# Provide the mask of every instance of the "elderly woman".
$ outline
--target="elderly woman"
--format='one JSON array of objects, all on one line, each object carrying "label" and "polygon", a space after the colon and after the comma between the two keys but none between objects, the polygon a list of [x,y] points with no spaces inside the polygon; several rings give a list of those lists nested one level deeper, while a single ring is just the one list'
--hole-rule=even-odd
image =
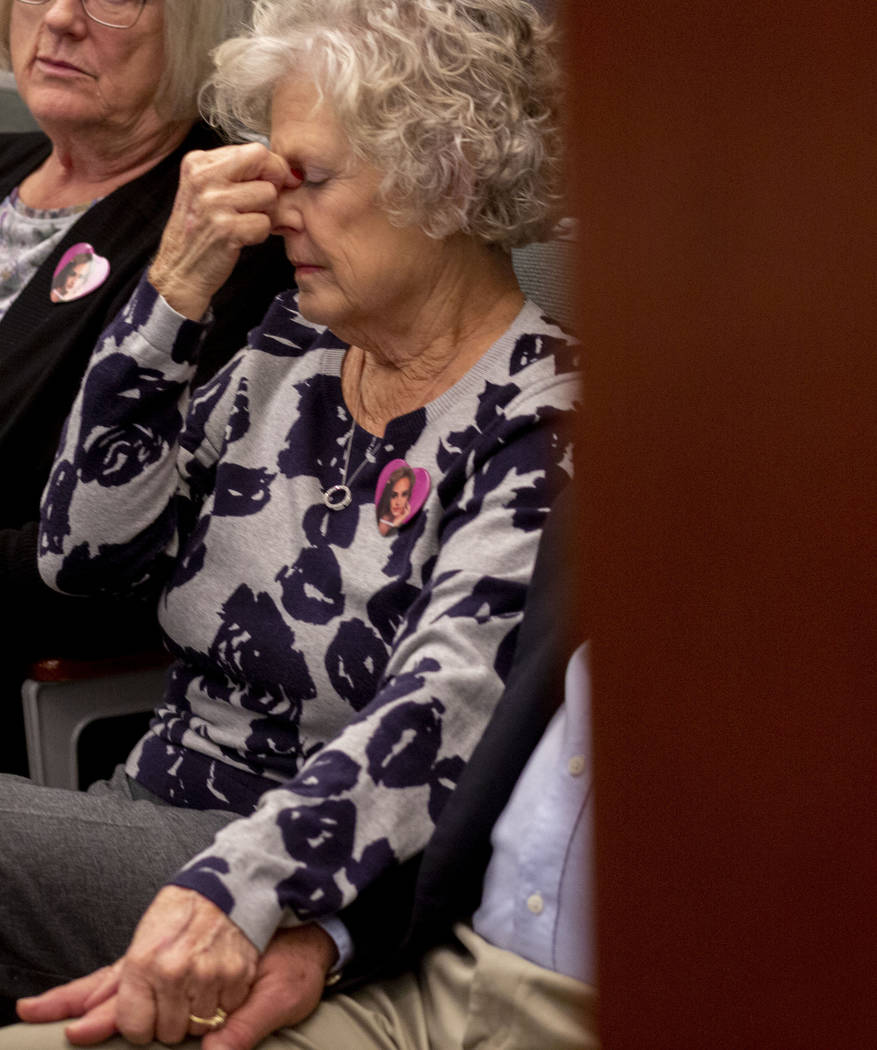
[{"label": "elderly woman", "polygon": [[[55,595],[41,583],[36,566],[36,540],[40,498],[65,419],[98,336],[128,298],[155,251],[174,199],[182,156],[189,150],[207,150],[222,144],[218,135],[197,117],[197,93],[210,69],[209,50],[240,27],[249,4],[241,0],[0,0],[0,64],[11,64],[20,93],[42,131],[0,135],[0,482],[0,577],[5,604],[2,691],[6,694],[0,769],[26,771],[19,687],[27,662],[44,655],[94,657],[158,644],[154,610],[139,603],[94,599],[86,603]],[[213,305],[219,322],[200,353],[200,377],[207,378],[237,350],[276,292],[290,285],[294,277],[279,244],[269,243],[251,250]]]},{"label": "elderly woman", "polygon": [[[178,201],[147,277],[99,344],[72,412],[44,499],[40,570],[54,586],[69,592],[160,592],[160,620],[175,661],[150,730],[111,782],[83,795],[2,779],[0,958],[7,996],[122,958],[113,966],[22,1010],[34,1021],[59,1009],[85,1015],[69,1032],[88,1042],[117,1030],[137,1044],[204,1034],[245,1004],[275,936],[291,935],[324,974],[347,955],[337,917],[367,887],[421,851],[503,688],[543,520],[569,469],[566,427],[578,398],[577,347],[517,287],[508,249],[546,231],[556,208],[559,173],[556,75],[546,28],[524,0],[260,0],[251,33],[219,48],[211,105],[218,120],[270,133],[270,149],[258,143],[221,149],[186,162]],[[279,233],[297,270],[299,293],[279,295],[241,353],[207,385],[190,390],[210,298],[235,264],[241,245],[259,241]],[[420,487],[409,518],[383,537],[374,518],[379,478],[395,459],[409,465]]]}]

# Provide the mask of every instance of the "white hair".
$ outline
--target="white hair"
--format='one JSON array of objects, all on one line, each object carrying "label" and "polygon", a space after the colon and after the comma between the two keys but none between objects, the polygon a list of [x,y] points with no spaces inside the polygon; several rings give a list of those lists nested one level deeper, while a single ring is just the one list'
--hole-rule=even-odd
[{"label": "white hair", "polygon": [[557,217],[562,181],[562,136],[559,118],[560,62],[554,50],[555,32],[526,0],[256,0],[251,31],[217,48],[215,73],[206,87],[202,104],[207,117],[234,138],[246,131],[268,135],[273,91],[280,81],[296,73],[310,77],[333,108],[355,154],[385,174],[381,186],[383,206],[395,223],[420,225],[429,235],[441,237],[460,231],[508,249],[544,237]]}]

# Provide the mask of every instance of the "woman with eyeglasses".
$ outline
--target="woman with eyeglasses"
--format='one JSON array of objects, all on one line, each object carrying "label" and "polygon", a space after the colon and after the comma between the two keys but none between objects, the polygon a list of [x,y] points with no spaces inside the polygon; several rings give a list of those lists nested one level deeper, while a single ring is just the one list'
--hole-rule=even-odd
[{"label": "woman with eyeglasses", "polygon": [[[62,428],[99,335],[129,296],[157,247],[175,195],[183,154],[221,145],[220,137],[198,118],[197,94],[210,69],[209,50],[237,30],[250,9],[247,0],[0,0],[0,65],[11,66],[19,92],[42,131],[0,134],[0,579],[7,624],[0,645],[0,686],[6,701],[0,738],[0,770],[25,773],[27,769],[19,692],[27,663],[44,656],[94,657],[147,648],[157,639],[153,609],[140,603],[62,598],[41,584],[35,563],[39,500]],[[274,293],[293,284],[294,275],[278,240],[250,249],[212,305],[219,322],[202,350],[200,377],[207,378],[241,344],[249,327],[260,318]],[[89,261],[88,276],[69,294],[58,294],[59,283],[73,260]]]}]

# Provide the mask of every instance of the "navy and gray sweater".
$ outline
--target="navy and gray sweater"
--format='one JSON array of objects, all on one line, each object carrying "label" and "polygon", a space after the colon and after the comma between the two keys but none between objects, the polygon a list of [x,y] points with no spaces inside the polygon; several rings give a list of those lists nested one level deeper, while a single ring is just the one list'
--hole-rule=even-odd
[{"label": "navy and gray sweater", "polygon": [[[43,500],[39,566],[46,582],[67,593],[156,592],[162,629],[176,659],[150,730],[128,759],[127,773],[173,805],[229,809],[241,815],[171,881],[198,891],[222,908],[261,949],[278,927],[334,914],[381,872],[419,852],[499,698],[512,653],[539,536],[548,507],[570,474],[569,416],[579,398],[578,346],[527,302],[512,326],[461,380],[431,404],[389,422],[382,440],[355,426],[350,453],[352,504],[338,512],[323,505],[322,491],[341,481],[353,421],[342,396],[340,374],[346,343],[300,316],[293,292],[280,294],[245,348],[208,385],[189,391],[203,326],[181,319],[144,280],[96,350],[70,417]],[[386,537],[378,532],[375,509],[378,475],[392,458],[427,471],[432,482],[426,501],[411,520]]]}]

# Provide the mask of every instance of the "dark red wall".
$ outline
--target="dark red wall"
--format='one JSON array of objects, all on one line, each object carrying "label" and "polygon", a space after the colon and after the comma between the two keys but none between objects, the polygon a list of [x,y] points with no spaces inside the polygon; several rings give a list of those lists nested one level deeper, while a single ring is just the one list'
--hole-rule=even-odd
[{"label": "dark red wall", "polygon": [[581,461],[582,523],[591,538],[597,831],[603,1034],[606,1050],[722,1050],[853,1050],[877,1047],[877,777],[877,471],[877,147],[877,15],[874,3],[620,2],[596,5],[567,0],[573,104],[571,186],[582,225],[580,329],[590,357]]}]

